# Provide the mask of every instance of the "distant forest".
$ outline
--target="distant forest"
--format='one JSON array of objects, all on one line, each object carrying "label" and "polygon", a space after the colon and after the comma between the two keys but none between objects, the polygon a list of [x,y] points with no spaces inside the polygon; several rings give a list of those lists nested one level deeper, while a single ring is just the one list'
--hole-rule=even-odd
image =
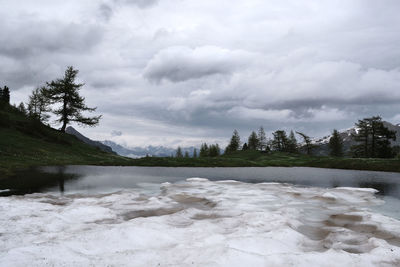
[{"label": "distant forest", "polygon": [[[361,119],[355,124],[357,131],[351,135],[356,144],[352,146],[348,155],[344,155],[343,140],[338,131],[334,129],[328,142],[329,155],[333,157],[341,157],[348,156],[358,158],[393,158],[400,155],[400,146],[391,146],[391,140],[396,141],[396,132],[392,131],[385,127],[380,116]],[[283,130],[277,130],[272,133],[272,138],[268,140],[264,128],[260,127],[257,132],[253,130],[245,143],[242,142],[237,130],[234,130],[228,145],[225,149],[224,154],[230,154],[237,151],[254,150],[266,153],[270,153],[274,151],[290,153],[313,155],[313,150],[319,145],[314,143],[310,137],[304,133],[290,131],[289,135]],[[219,144],[211,144],[203,143],[200,148],[200,152],[198,155],[196,149],[194,150],[193,157],[216,157],[221,155],[221,150]],[[181,147],[178,147],[175,157],[180,158],[189,156],[188,152],[182,153]],[[296,138],[296,135],[301,139],[300,144]]]}]

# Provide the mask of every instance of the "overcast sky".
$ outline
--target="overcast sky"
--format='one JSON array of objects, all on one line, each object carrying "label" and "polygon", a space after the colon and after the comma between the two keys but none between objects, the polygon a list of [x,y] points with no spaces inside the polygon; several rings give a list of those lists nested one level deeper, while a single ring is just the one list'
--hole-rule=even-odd
[{"label": "overcast sky", "polygon": [[378,114],[395,124],[400,122],[400,1],[396,0],[237,0],[0,0],[0,86],[7,84],[12,91],[12,103],[26,102],[31,89],[62,76],[67,66],[71,65],[80,71],[79,80],[86,83],[81,92],[86,98],[88,106],[98,106],[98,113],[104,116],[97,128],[77,128],[86,135],[97,140],[110,139],[129,146],[159,145],[174,146],[197,145],[204,141],[226,144],[234,128],[238,129],[243,139],[247,138],[251,130],[263,125],[267,132],[279,129],[303,131],[314,137],[326,136],[333,128],[342,129],[351,127],[357,119]]}]

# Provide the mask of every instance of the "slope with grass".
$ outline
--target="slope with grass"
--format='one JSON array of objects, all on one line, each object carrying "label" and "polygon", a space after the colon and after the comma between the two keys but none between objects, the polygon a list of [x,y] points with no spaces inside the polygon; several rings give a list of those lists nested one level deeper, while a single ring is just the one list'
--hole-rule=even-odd
[{"label": "slope with grass", "polygon": [[3,107],[0,111],[0,177],[12,174],[16,170],[33,166],[48,165],[84,164],[93,165],[127,165],[132,164],[130,159],[110,153],[104,152],[97,148],[88,145],[79,140],[75,137],[58,131],[29,118],[15,108],[11,107]]},{"label": "slope with grass", "polygon": [[166,158],[148,157],[133,160],[133,164],[139,166],[162,166],[179,167],[183,166],[188,167],[265,167],[269,166],[292,167],[313,167],[328,168],[343,169],[366,170],[379,171],[400,172],[400,159],[372,159],[350,158],[319,157],[300,154],[293,154],[276,152],[270,153],[265,153],[258,151],[238,151],[234,153],[217,157],[191,158]]}]

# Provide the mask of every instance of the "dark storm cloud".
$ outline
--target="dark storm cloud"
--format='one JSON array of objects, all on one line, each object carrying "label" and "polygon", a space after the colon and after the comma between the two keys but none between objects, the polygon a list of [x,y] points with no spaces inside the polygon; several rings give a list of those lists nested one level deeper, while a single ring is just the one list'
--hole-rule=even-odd
[{"label": "dark storm cloud", "polygon": [[84,54],[88,54],[96,45],[100,43],[103,35],[100,27],[96,25],[72,23],[65,23],[55,20],[29,20],[17,24],[7,23],[0,23],[0,54],[3,64],[0,64],[0,71],[1,77],[14,91],[24,86],[36,86],[49,79],[56,78],[52,76],[59,69],[53,64],[61,64],[62,68],[70,64],[72,58],[80,57]]},{"label": "dark storm cloud", "polygon": [[39,0],[35,1],[2,1],[0,11],[0,81],[11,86],[13,102],[26,101],[28,92],[36,86],[61,76],[68,64],[80,69],[79,79],[86,84],[82,91],[90,106],[98,106],[98,112],[104,115],[99,128],[82,130],[98,139],[110,138],[110,133],[122,131],[123,135],[111,134],[111,138],[132,145],[159,144],[197,144],[203,141],[225,141],[236,127],[244,137],[252,130],[263,124],[267,131],[282,129],[298,129],[313,136],[324,135],[333,128],[348,128],[359,118],[379,114],[386,119],[398,120],[400,116],[400,34],[400,1],[344,0],[335,1],[321,0],[300,1],[296,0],[201,1],[193,0],[122,0],[64,1]]},{"label": "dark storm cloud", "polygon": [[55,52],[66,53],[77,52],[84,53],[100,42],[102,35],[101,29],[95,25],[90,25],[71,23],[64,23],[57,21],[24,21],[19,24],[1,23],[0,30],[0,54],[4,56],[19,59],[35,55],[40,56]]},{"label": "dark storm cloud", "polygon": [[231,51],[217,47],[209,46],[192,49],[187,47],[173,47],[165,49],[157,53],[149,62],[145,70],[145,77],[151,81],[159,82],[163,80],[168,80],[172,82],[180,82],[212,75],[217,74],[230,74],[237,69],[244,66],[250,58],[250,54],[242,51]]}]

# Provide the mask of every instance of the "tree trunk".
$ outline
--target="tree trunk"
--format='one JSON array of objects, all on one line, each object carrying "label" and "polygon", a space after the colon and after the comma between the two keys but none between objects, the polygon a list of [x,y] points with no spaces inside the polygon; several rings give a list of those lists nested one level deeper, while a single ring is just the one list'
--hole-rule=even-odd
[{"label": "tree trunk", "polygon": [[65,119],[63,122],[63,124],[61,130],[61,132],[65,132],[66,126],[67,124]]},{"label": "tree trunk", "polygon": [[67,101],[66,94],[64,94],[63,101],[63,113],[62,117],[63,123],[61,130],[61,132],[65,132],[66,127],[67,123],[67,116],[66,112],[67,106]]}]

